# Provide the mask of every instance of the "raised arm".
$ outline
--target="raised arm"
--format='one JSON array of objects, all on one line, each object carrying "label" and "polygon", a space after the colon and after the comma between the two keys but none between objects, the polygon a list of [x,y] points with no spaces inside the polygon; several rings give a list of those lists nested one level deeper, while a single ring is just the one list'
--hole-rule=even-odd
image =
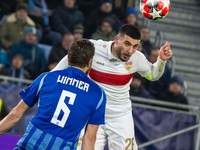
[{"label": "raised arm", "polygon": [[159,51],[159,55],[157,61],[153,64],[152,64],[146,60],[146,57],[145,60],[141,61],[142,62],[138,65],[140,66],[144,66],[139,68],[143,68],[142,69],[138,71],[142,76],[149,80],[154,81],[158,80],[162,75],[165,69],[165,65],[167,60],[169,60],[172,56],[173,55],[170,45],[171,45],[170,42],[166,42],[160,49]]},{"label": "raised arm", "polygon": [[98,125],[88,124],[86,128],[86,129],[85,133],[83,137],[83,141],[81,150],[94,150],[96,138],[96,134],[98,129]]},{"label": "raised arm", "polygon": [[22,118],[24,114],[29,108],[29,106],[25,104],[23,100],[21,100],[16,107],[14,107],[11,111],[5,118],[0,121],[0,134],[2,134],[9,130],[11,128]]}]

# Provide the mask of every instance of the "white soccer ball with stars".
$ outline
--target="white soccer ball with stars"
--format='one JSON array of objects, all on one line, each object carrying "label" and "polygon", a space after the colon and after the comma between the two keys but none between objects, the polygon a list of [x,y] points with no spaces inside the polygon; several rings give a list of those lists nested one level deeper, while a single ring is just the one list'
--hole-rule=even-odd
[{"label": "white soccer ball with stars", "polygon": [[143,16],[149,19],[156,20],[162,19],[167,16],[168,13],[170,9],[170,0],[141,0],[140,5],[140,10]]}]

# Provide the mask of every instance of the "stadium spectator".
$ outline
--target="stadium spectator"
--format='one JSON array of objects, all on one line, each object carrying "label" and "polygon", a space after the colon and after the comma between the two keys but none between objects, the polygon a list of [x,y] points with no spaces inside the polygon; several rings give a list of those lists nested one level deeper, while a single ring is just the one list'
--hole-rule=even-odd
[{"label": "stadium spectator", "polygon": [[139,45],[138,51],[142,52],[147,58],[149,56],[147,55],[145,50],[143,49],[141,41]]},{"label": "stadium spectator", "polygon": [[[9,76],[21,79],[26,79],[30,78],[30,76],[28,72],[24,67],[24,60],[22,55],[18,54],[14,55],[14,56],[12,60],[10,68],[8,70],[8,74]],[[21,86],[22,84],[22,82],[18,81],[20,82],[11,82],[13,83],[17,83],[18,86]]]},{"label": "stadium spectator", "polygon": [[[150,94],[156,98],[157,98],[160,93],[166,89],[167,89],[168,86],[170,82],[171,76],[171,71],[169,67],[168,68],[168,64],[165,65],[165,70],[162,76],[159,80],[153,82],[146,80],[145,84],[145,88],[149,91]],[[148,62],[154,63],[156,62],[159,55],[159,47],[155,46],[152,46],[151,50],[150,51],[150,55],[146,58],[150,61]]]},{"label": "stadium spectator", "polygon": [[109,17],[109,18],[113,19],[114,28],[112,28],[116,31],[118,31],[119,25],[119,21],[116,15],[112,12],[112,8],[113,2],[112,0],[100,0],[99,4],[99,8],[92,10],[88,16],[85,21],[85,26],[84,24],[85,30],[84,36],[88,38],[90,38],[93,32],[94,33],[95,31],[101,23],[102,21],[105,17]]},{"label": "stadium spectator", "polygon": [[136,26],[139,27],[138,18],[138,14],[136,10],[134,9],[136,8],[130,7],[128,8],[127,9],[126,15],[124,23],[127,24],[131,24]]},{"label": "stadium spectator", "polygon": [[49,64],[48,66],[53,64],[57,64],[64,56],[68,54],[68,51],[75,39],[74,38],[73,34],[67,33],[63,36],[63,37],[61,42],[57,44],[54,46],[53,47],[49,56],[48,64]]},{"label": "stadium spectator", "polygon": [[150,54],[150,50],[152,46],[152,44],[150,40],[150,31],[148,27],[146,26],[141,26],[140,28],[141,36],[141,40],[142,46],[145,52],[149,57]]},{"label": "stadium spectator", "polygon": [[93,33],[91,37],[91,38],[96,40],[100,39],[102,40],[109,41],[113,39],[116,34],[116,33],[113,29],[114,23],[112,19],[110,18],[104,18],[102,21],[102,22],[96,31],[96,32]]},{"label": "stadium spectator", "polygon": [[117,15],[120,20],[124,20],[124,19],[126,16],[127,8],[132,7],[134,7],[135,3],[135,0],[113,0],[113,10],[116,15]]},{"label": "stadium spectator", "polygon": [[30,76],[30,79],[34,79],[41,73],[45,70],[46,66],[46,60],[44,54],[44,50],[40,48],[37,44],[37,32],[36,28],[28,26],[24,28],[24,36],[23,40],[19,41],[19,42],[12,45],[10,49],[9,55],[11,60],[13,59],[14,55],[19,54],[20,54],[23,56],[24,60],[24,65],[25,69],[29,72]]},{"label": "stadium spectator", "polygon": [[15,125],[23,116],[28,109],[32,107],[39,101],[38,109],[38,113],[31,119],[24,135],[18,142],[15,149],[39,149],[50,149],[54,150],[59,149],[71,149],[75,150],[77,148],[79,136],[82,129],[86,126],[86,128],[83,139],[82,150],[94,150],[95,140],[96,142],[96,135],[99,125],[104,124],[105,122],[105,109],[106,99],[105,92],[93,81],[87,76],[91,65],[95,49],[93,44],[87,40],[80,40],[73,43],[69,51],[69,59],[67,63],[71,66],[64,70],[41,74],[28,88],[24,89],[20,92],[21,100],[0,123],[0,134],[4,133]]},{"label": "stadium spectator", "polygon": [[29,11],[29,15],[32,19],[43,27],[45,27],[49,25],[49,15],[51,15],[51,11],[48,10],[45,0],[30,0],[28,1]]},{"label": "stadium spectator", "polygon": [[78,8],[75,4],[75,0],[63,0],[64,4],[65,5],[61,6],[54,10],[50,19],[50,23],[53,30],[60,33],[60,34],[64,35],[66,33],[73,33],[73,29],[75,25],[79,24],[83,24],[84,16],[83,14]]},{"label": "stadium spectator", "polygon": [[9,49],[9,48],[13,43],[17,42],[23,38],[23,35],[24,27],[28,25],[31,26],[35,26],[35,24],[28,16],[28,5],[25,3],[19,3],[16,7],[16,11],[8,16],[4,22],[3,23],[0,29],[0,37],[2,45],[5,49]]},{"label": "stadium spectator", "polygon": [[73,30],[73,33],[75,40],[79,40],[83,38],[84,30],[84,29],[83,25],[79,24],[75,26]]},{"label": "stadium spectator", "polygon": [[29,15],[34,21],[40,28],[42,33],[43,33],[43,38],[42,36],[41,42],[49,45],[53,45],[57,43],[61,40],[62,36],[58,32],[52,31],[49,22],[49,16],[50,16],[52,12],[48,10],[45,0],[30,0],[28,1],[29,11]]},{"label": "stadium spectator", "polygon": [[184,96],[183,92],[182,94],[183,90],[183,81],[180,77],[176,76],[175,76],[171,78],[170,83],[168,87],[164,92],[160,92],[158,98],[160,100],[162,100],[175,103],[188,104],[188,100],[186,96]]},{"label": "stadium spectator", "polygon": [[4,49],[0,47],[0,74],[3,75],[7,75],[8,64],[8,60],[7,53]]},{"label": "stadium spectator", "polygon": [[146,98],[155,98],[145,89],[144,84],[144,79],[145,78],[141,77],[137,72],[134,76],[130,85],[130,89],[129,92],[130,96],[136,96]]}]

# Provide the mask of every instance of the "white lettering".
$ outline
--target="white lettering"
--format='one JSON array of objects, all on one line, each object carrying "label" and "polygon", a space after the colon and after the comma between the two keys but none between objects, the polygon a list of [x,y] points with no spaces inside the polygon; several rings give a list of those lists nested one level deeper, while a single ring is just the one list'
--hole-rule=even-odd
[{"label": "white lettering", "polygon": [[75,87],[81,90],[83,90],[87,92],[88,92],[89,88],[89,84],[84,82],[83,81],[72,78],[66,77],[68,76],[63,76],[59,75],[57,81],[58,82],[62,84],[67,84]]}]

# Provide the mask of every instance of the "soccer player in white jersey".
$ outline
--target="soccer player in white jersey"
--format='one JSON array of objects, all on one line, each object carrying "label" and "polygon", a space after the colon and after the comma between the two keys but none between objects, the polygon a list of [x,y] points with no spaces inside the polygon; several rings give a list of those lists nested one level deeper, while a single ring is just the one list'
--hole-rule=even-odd
[{"label": "soccer player in white jersey", "polygon": [[19,103],[0,123],[0,134],[1,134],[9,129],[22,117],[24,113],[38,101],[38,112],[31,120],[24,135],[17,144],[15,150],[76,150],[80,133],[86,124],[86,131],[83,138],[83,143],[82,150],[94,150],[94,146],[98,127],[100,124],[104,124],[105,113],[106,97],[104,91],[93,81],[87,76],[87,73],[90,68],[95,49],[93,44],[89,40],[83,39],[74,42],[69,50],[69,65],[71,66],[66,69],[42,74],[27,88],[20,93],[22,99]]},{"label": "soccer player in white jersey", "polygon": [[[140,41],[140,32],[137,27],[127,24],[121,27],[117,35],[115,36],[114,41],[90,40],[95,46],[95,54],[93,58],[93,63],[90,71],[89,76],[105,90],[107,98],[106,107],[105,121],[105,125],[101,125],[97,133],[97,140],[95,146],[95,150],[103,150],[106,143],[108,141],[109,150],[137,150],[137,144],[135,140],[134,129],[134,123],[133,123],[131,102],[129,98],[129,87],[134,73],[138,72],[142,76],[149,80],[154,81],[159,79],[162,75],[164,71],[166,61],[172,57],[172,53],[169,42],[167,42],[161,47],[159,52],[159,56],[157,60],[154,64],[151,64],[141,52],[137,51]],[[63,69],[69,66],[65,63],[69,56],[65,56],[53,70],[58,70]]]}]

